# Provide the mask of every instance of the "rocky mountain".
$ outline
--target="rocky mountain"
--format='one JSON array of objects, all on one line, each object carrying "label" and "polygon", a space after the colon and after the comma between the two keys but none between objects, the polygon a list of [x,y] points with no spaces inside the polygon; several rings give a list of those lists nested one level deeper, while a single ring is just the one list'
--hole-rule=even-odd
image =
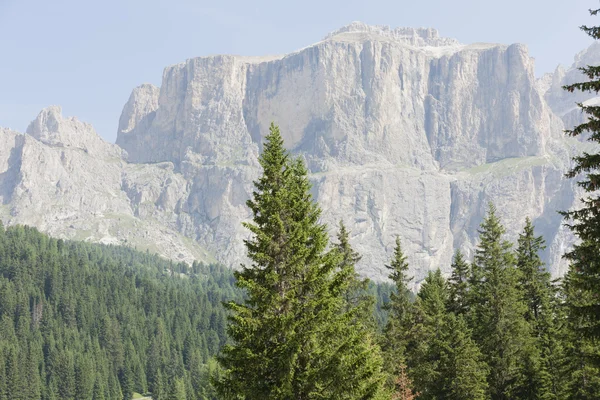
[{"label": "rocky mountain", "polygon": [[[343,220],[352,232],[352,243],[364,257],[358,269],[370,278],[383,279],[396,234],[400,235],[418,281],[430,269],[439,267],[448,270],[454,249],[461,248],[470,255],[477,239],[477,229],[489,201],[495,202],[513,240],[529,215],[549,243],[545,256],[554,275],[565,271],[560,257],[573,240],[556,211],[572,208],[578,196],[573,181],[563,179],[572,155],[587,145],[577,140],[565,138],[562,132],[577,99],[557,90],[571,74],[558,71],[536,82],[533,61],[524,45],[465,44],[441,36],[433,29],[390,28],[354,23],[328,35],[319,43],[281,57],[212,56],[196,58],[165,68],[161,88],[146,84],[134,89],[121,114],[116,145],[104,142],[88,124],[62,116],[59,107],[44,109],[24,134],[0,129],[0,191],[3,222],[32,224],[55,236],[111,243],[123,243],[157,252],[178,261],[215,260],[234,266],[245,260],[242,240],[249,234],[239,223],[250,217],[245,202],[252,192],[252,181],[259,175],[258,154],[271,120],[279,124],[291,152],[307,160],[316,198],[323,209],[323,218],[334,234],[338,221]],[[595,44],[575,62],[583,63],[600,58],[600,49]]]},{"label": "rocky mountain", "polygon": [[563,120],[565,128],[569,129],[583,122],[585,117],[575,103],[583,103],[586,105],[592,105],[600,102],[600,98],[594,93],[576,92],[570,93],[562,89],[563,86],[586,80],[588,78],[578,69],[590,65],[600,65],[600,42],[594,42],[591,46],[577,54],[573,64],[568,69],[560,64],[553,73],[548,73],[540,80],[541,86],[545,99],[553,112]]}]

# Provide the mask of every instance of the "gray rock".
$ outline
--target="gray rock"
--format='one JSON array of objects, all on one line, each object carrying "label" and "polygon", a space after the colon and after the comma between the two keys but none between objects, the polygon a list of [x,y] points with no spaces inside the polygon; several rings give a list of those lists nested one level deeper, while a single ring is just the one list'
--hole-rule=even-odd
[{"label": "gray rock", "polygon": [[536,82],[532,59],[523,45],[465,44],[441,36],[433,29],[390,28],[354,23],[331,34],[318,43],[282,57],[211,56],[192,59],[165,69],[160,89],[148,84],[135,88],[121,115],[116,146],[102,141],[88,124],[62,117],[58,108],[45,109],[23,135],[7,130],[0,130],[0,193],[3,199],[2,218],[6,223],[28,223],[57,236],[109,243],[125,243],[151,250],[177,260],[216,260],[234,266],[246,261],[243,241],[249,234],[240,223],[251,217],[245,203],[253,191],[252,183],[259,175],[258,155],[271,120],[279,124],[290,151],[304,158],[311,172],[314,196],[323,209],[323,219],[333,234],[340,219],[350,228],[353,246],[364,255],[359,270],[376,281],[384,278],[396,234],[401,237],[417,282],[430,270],[439,267],[448,273],[453,250],[459,247],[471,256],[477,241],[477,230],[489,201],[495,202],[513,241],[529,215],[550,244],[545,256],[554,275],[565,271],[560,255],[574,242],[556,211],[572,207],[578,195],[573,182],[562,177],[582,143],[562,137],[564,115],[556,111],[568,100],[553,100],[567,73],[558,72]]},{"label": "gray rock", "polygon": [[542,79],[546,81],[541,88],[548,104],[557,116],[558,115],[562,119],[566,128],[569,129],[585,121],[586,118],[577,105],[577,103],[583,103],[587,105],[591,105],[600,103],[600,98],[597,93],[577,91],[573,93],[569,93],[563,89],[563,85],[569,85],[578,82],[584,82],[588,78],[578,69],[590,65],[600,65],[600,42],[594,41],[588,48],[582,51],[575,56],[572,66],[567,69],[562,66],[558,66],[554,73],[548,74]]}]

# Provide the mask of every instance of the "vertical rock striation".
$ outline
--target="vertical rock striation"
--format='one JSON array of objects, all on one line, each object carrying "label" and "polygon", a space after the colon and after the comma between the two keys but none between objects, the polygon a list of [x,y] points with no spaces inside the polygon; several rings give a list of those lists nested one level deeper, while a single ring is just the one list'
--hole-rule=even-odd
[{"label": "vertical rock striation", "polygon": [[[561,255],[574,239],[563,229],[557,210],[571,208],[577,195],[572,182],[563,179],[574,145],[563,137],[564,115],[559,111],[568,100],[555,92],[568,74],[558,73],[536,82],[532,61],[524,45],[464,44],[440,36],[434,29],[390,28],[353,23],[331,34],[318,43],[288,55],[277,57],[210,56],[192,59],[165,69],[160,89],[148,84],[134,89],[120,116],[117,146],[102,142],[88,125],[61,116],[58,108],[45,109],[24,135],[2,130],[0,138],[6,144],[0,152],[0,190],[5,206],[4,221],[31,223],[57,235],[123,243],[149,243],[154,251],[179,260],[214,259],[234,266],[244,261],[243,239],[249,235],[239,223],[250,216],[244,204],[252,192],[252,181],[259,176],[258,155],[271,120],[279,124],[290,151],[306,160],[314,186],[314,196],[324,210],[323,219],[333,231],[341,218],[352,232],[352,244],[364,255],[359,269],[370,278],[383,279],[396,234],[401,236],[418,281],[432,268],[448,269],[454,248],[470,252],[476,244],[477,230],[488,201],[496,202],[514,240],[526,216],[531,216],[550,244],[546,256],[554,273],[562,273]],[[42,154],[48,165],[37,178],[27,174]],[[44,213],[33,205],[47,210],[56,207],[64,211]]]}]

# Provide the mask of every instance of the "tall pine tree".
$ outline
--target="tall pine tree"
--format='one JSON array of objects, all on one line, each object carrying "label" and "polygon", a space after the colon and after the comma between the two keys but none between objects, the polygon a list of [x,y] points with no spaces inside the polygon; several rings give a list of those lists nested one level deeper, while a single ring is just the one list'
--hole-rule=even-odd
[{"label": "tall pine tree", "polygon": [[[600,289],[600,197],[598,193],[600,186],[600,153],[596,151],[591,153],[585,152],[573,159],[575,165],[567,175],[571,178],[584,178],[577,183],[589,194],[582,200],[582,209],[562,213],[570,222],[569,226],[580,240],[565,256],[570,261],[570,267],[563,284],[565,300],[568,312],[568,329],[566,350],[569,357],[569,397],[575,399],[593,399],[600,391]],[[587,121],[565,132],[569,135],[575,137],[586,134],[588,141],[596,144],[600,143],[600,106],[593,104],[585,105],[579,102],[578,107],[587,115]],[[568,85],[563,88],[570,92],[578,91],[600,93],[600,66],[589,65],[580,69],[588,81]],[[593,39],[600,40],[600,26],[584,26],[580,28]],[[600,9],[590,10],[591,16],[597,16]]]},{"label": "tall pine tree", "polygon": [[450,313],[445,317],[443,329],[444,339],[444,347],[440,359],[440,365],[442,380],[439,385],[443,387],[443,398],[458,400],[481,400],[488,399],[488,384],[486,380],[488,367],[479,348],[472,338],[472,334],[463,316]]},{"label": "tall pine tree", "polygon": [[487,367],[477,346],[471,338],[471,332],[467,327],[462,315],[457,317],[452,313],[447,312],[446,304],[449,296],[449,292],[447,283],[439,269],[429,273],[418,294],[416,304],[419,328],[416,330],[415,343],[408,355],[408,363],[415,385],[416,390],[420,392],[419,399],[445,399],[466,400],[485,399],[487,392],[486,372]]},{"label": "tall pine tree", "polygon": [[518,271],[515,267],[515,262],[511,249],[511,244],[502,238],[505,230],[496,214],[496,208],[490,203],[487,215],[480,228],[480,242],[477,248],[473,268],[473,276],[471,289],[472,309],[469,318],[474,337],[480,348],[490,369],[488,380],[491,399],[515,399],[526,385],[522,367],[523,363],[527,361],[533,345],[529,326],[525,319],[526,308],[517,281]]},{"label": "tall pine tree", "polygon": [[457,250],[454,255],[451,267],[452,269],[452,274],[449,280],[449,288],[448,309],[458,315],[459,314],[463,315],[467,313],[469,309],[469,290],[469,279],[471,272],[470,266],[466,261],[461,251]]},{"label": "tall pine tree", "polygon": [[233,343],[225,347],[219,360],[226,371],[224,378],[215,383],[222,398],[240,399],[331,399],[378,398],[381,394],[383,379],[378,349],[365,330],[352,328],[353,315],[344,311],[345,307],[344,295],[351,281],[351,269],[338,267],[341,262],[339,252],[326,251],[328,243],[326,226],[319,223],[321,211],[312,199],[306,169],[300,160],[292,160],[286,151],[278,128],[272,124],[260,160],[264,175],[255,183],[256,190],[248,204],[253,214],[253,222],[245,224],[253,236],[245,242],[252,265],[236,273],[237,284],[247,292],[247,300],[243,303],[227,303],[232,313],[228,330]]},{"label": "tall pine tree", "polygon": [[[597,192],[600,188],[600,152],[593,153],[584,152],[581,156],[574,157],[575,167],[566,175],[571,178],[579,177],[584,174],[585,178],[577,183],[590,195],[582,200],[583,205],[581,209],[562,213],[571,221],[570,228],[581,240],[566,256],[570,263],[569,283],[570,287],[568,293],[573,296],[569,301],[571,313],[578,315],[578,325],[574,327],[584,335],[596,339],[600,339],[600,274],[600,197]],[[587,140],[595,144],[600,143],[600,106],[594,104],[586,105],[579,103],[581,110],[587,114],[588,120],[566,132],[571,136],[579,136],[585,133],[589,134]],[[588,81],[569,85],[564,88],[570,92],[578,91],[600,93],[600,66],[587,66],[580,69],[583,74],[587,76]],[[582,26],[581,29],[593,39],[600,39],[600,26]],[[598,15],[600,9],[590,10],[592,16]]]},{"label": "tall pine tree", "polygon": [[535,236],[534,227],[528,217],[525,226],[518,239],[518,247],[516,252],[519,283],[524,302],[527,307],[525,317],[530,326],[535,346],[529,354],[523,368],[526,383],[522,392],[523,396],[533,399],[559,399],[564,398],[564,355],[561,341],[562,335],[562,323],[558,316],[560,307],[557,296],[557,289],[552,283],[550,274],[546,270],[539,254],[545,247],[544,240],[542,236]]},{"label": "tall pine tree", "polygon": [[346,269],[350,280],[348,287],[344,294],[346,305],[346,311],[353,311],[357,313],[357,323],[362,324],[366,323],[371,327],[374,323],[374,310],[375,300],[368,290],[370,281],[366,278],[361,278],[356,271],[355,266],[361,260],[361,256],[352,247],[349,242],[349,233],[345,225],[340,221],[338,234],[337,235],[338,242],[334,244],[334,248],[339,254],[340,264],[339,266],[340,270]]},{"label": "tall pine tree", "polygon": [[600,367],[598,363],[600,356],[600,347],[597,341],[589,337],[587,330],[581,329],[585,319],[581,314],[573,311],[573,302],[577,301],[579,303],[592,301],[588,298],[581,298],[581,296],[593,296],[590,292],[582,292],[571,285],[572,268],[564,278],[563,288],[566,306],[567,322],[567,328],[564,342],[567,359],[567,382],[566,386],[568,398],[578,400],[596,400],[600,391]]},{"label": "tall pine tree", "polygon": [[565,397],[565,358],[562,340],[564,336],[564,322],[561,317],[558,289],[553,283],[549,272],[547,272],[539,254],[545,247],[544,239],[540,236],[535,236],[534,227],[528,217],[523,232],[519,235],[517,253],[517,267],[520,273],[519,277],[523,298],[527,307],[526,318],[530,325],[535,343],[536,351],[530,354],[531,358],[527,364],[526,374],[529,382],[528,388],[531,398],[548,399],[560,399]]},{"label": "tall pine tree", "polygon": [[382,348],[384,352],[386,370],[394,377],[400,376],[401,370],[406,364],[406,357],[407,347],[413,334],[412,330],[414,326],[414,306],[409,285],[413,278],[407,274],[409,267],[402,249],[400,238],[396,236],[394,251],[390,264],[385,266],[390,272],[388,276],[392,281],[396,290],[390,294],[390,300],[384,307],[389,313],[388,322],[384,330],[383,344]]}]

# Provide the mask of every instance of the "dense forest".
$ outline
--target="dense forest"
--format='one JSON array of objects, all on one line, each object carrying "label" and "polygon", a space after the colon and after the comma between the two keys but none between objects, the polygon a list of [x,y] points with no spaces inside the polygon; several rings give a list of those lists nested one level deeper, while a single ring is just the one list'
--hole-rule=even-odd
[{"label": "dense forest", "polygon": [[96,245],[52,239],[31,228],[18,226],[0,230],[0,399],[114,399],[131,398],[133,392],[154,392],[157,398],[167,398],[161,394],[185,389],[196,398],[210,397],[209,376],[216,367],[212,358],[226,341],[226,317],[221,301],[241,298],[230,270],[220,266],[195,264],[190,269],[184,264],[176,265],[152,255],[136,252],[128,248]]},{"label": "dense forest", "polygon": [[[153,393],[153,399],[211,399],[216,397],[210,383],[210,376],[217,377],[219,369],[214,357],[226,342],[226,312],[221,302],[242,299],[244,293],[236,287],[232,269],[217,265],[173,263],[156,256],[126,248],[52,239],[33,228],[18,226],[6,228],[0,226],[0,399],[130,399],[134,393]],[[378,302],[375,318],[379,327],[385,325],[387,312],[381,306],[389,297],[391,286],[370,284],[368,290]]]}]

